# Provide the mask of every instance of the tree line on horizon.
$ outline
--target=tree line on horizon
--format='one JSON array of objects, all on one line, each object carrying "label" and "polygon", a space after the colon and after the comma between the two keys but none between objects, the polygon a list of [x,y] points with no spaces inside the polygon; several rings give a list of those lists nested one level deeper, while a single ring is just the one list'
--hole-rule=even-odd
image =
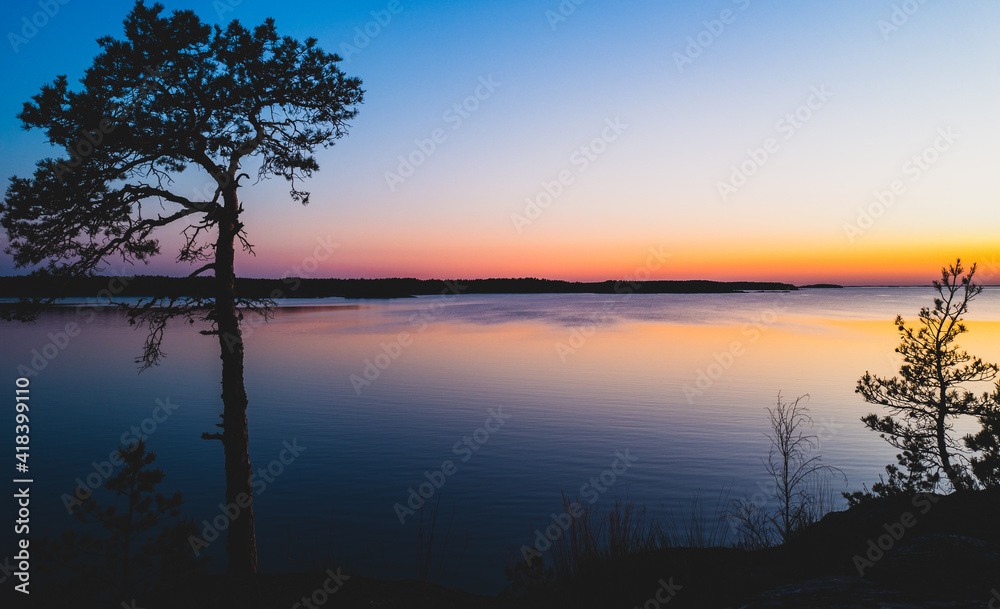
[{"label": "tree line on horizon", "polygon": [[[451,294],[578,293],[612,294],[655,293],[733,293],[747,291],[792,291],[800,289],[791,284],[772,282],[722,282],[706,280],[671,280],[576,282],[529,277],[449,280],[405,278],[306,278],[292,277],[277,279],[236,277],[234,292],[241,297],[263,299],[335,297],[358,298],[397,298],[413,296]],[[42,273],[22,276],[0,277],[0,293],[8,297],[37,298],[93,298],[105,301],[113,297],[194,297],[211,298],[215,287],[213,277],[125,276],[56,277]]]}]

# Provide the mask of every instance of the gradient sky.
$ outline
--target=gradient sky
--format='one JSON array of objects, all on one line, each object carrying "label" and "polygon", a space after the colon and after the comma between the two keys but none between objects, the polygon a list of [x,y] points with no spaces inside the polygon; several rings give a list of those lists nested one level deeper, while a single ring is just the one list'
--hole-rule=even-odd
[{"label": "gradient sky", "polygon": [[[1000,135],[1000,3],[990,1],[891,0],[797,1],[723,0],[707,2],[538,0],[458,2],[168,1],[167,10],[194,9],[206,22],[255,24],[272,15],[281,35],[318,38],[323,49],[344,55],[343,71],[363,79],[367,98],[347,137],[318,156],[321,169],[308,184],[314,198],[307,208],[290,200],[283,179],[242,189],[246,224],[258,255],[237,260],[239,275],[270,277],[292,274],[317,277],[456,277],[531,276],[575,280],[617,279],[637,275],[660,279],[770,280],[856,284],[927,283],[954,257],[984,262],[982,281],[1000,284],[996,233],[1000,218],[996,181]],[[121,21],[134,4],[129,0],[106,0],[96,11],[92,3],[68,0],[16,52],[8,34],[3,56],[4,86],[0,93],[1,174],[27,176],[38,158],[54,155],[40,131],[22,132],[15,116],[23,103],[59,73],[78,80],[98,49],[95,40],[102,35],[121,37]],[[108,272],[186,274],[175,262],[178,228],[162,231],[163,253],[146,268],[110,264]],[[438,129],[441,141],[410,176],[390,187],[386,176]],[[16,34],[40,10],[38,1],[6,1],[2,31]],[[719,187],[743,164],[754,173],[724,198]],[[539,199],[562,176],[567,183],[544,209],[527,210],[528,201]],[[320,240],[340,245],[320,262],[310,260]],[[899,194],[887,208],[876,203],[876,194],[895,185]],[[391,7],[402,9],[377,29],[374,14]],[[187,196],[206,183],[201,178],[177,186]],[[0,257],[0,274],[20,273],[5,255]],[[356,46],[357,28],[378,34]],[[464,118],[452,108],[465,103]]]}]

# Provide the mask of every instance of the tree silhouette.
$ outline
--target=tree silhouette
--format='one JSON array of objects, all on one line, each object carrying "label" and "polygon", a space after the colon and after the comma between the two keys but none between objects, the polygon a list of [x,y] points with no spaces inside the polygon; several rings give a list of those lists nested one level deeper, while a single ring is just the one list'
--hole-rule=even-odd
[{"label": "tree silhouette", "polygon": [[942,281],[934,281],[933,285],[939,296],[934,299],[934,308],[921,308],[917,328],[907,326],[900,315],[894,320],[902,340],[896,351],[904,358],[899,377],[884,379],[866,373],[858,382],[856,390],[867,402],[887,407],[891,414],[881,417],[871,413],[861,419],[866,425],[902,452],[897,458],[910,475],[906,477],[897,471],[897,480],[904,480],[915,488],[933,487],[943,472],[956,491],[968,490],[972,485],[959,443],[951,434],[954,418],[963,415],[981,416],[992,403],[995,397],[985,393],[978,395],[963,388],[964,383],[993,380],[998,375],[998,366],[960,350],[955,343],[958,336],[967,331],[962,319],[968,310],[968,305],[983,288],[973,283],[975,264],[966,275],[959,259],[955,264],[942,269]]},{"label": "tree silhouette", "polygon": [[837,467],[822,464],[822,456],[812,453],[818,447],[819,437],[809,432],[813,422],[806,405],[799,402],[808,395],[798,397],[793,402],[783,402],[779,392],[776,407],[767,409],[772,431],[768,435],[771,445],[765,467],[775,486],[778,507],[773,519],[781,539],[786,543],[807,525],[823,516],[821,503],[823,498],[813,495],[808,485],[818,474],[833,473],[845,476]]},{"label": "tree silhouette", "polygon": [[[131,323],[149,328],[144,353],[137,360],[143,368],[156,364],[162,356],[161,343],[166,322],[175,317],[211,322],[207,334],[218,335],[222,362],[222,433],[204,436],[221,440],[225,451],[226,501],[233,502],[242,494],[252,497],[243,372],[244,347],[240,328],[241,308],[268,314],[271,300],[239,298],[234,285],[235,241],[252,254],[241,217],[244,208],[238,195],[243,164],[256,162],[258,180],[278,175],[288,180],[292,199],[308,204],[310,194],[299,187],[319,167],[312,153],[346,134],[348,120],[355,116],[363,96],[360,79],[346,77],[337,65],[341,58],[320,49],[312,37],[302,42],[278,35],[272,18],[250,31],[234,20],[224,29],[203,24],[193,11],[174,11],[170,17],[160,17],[165,7],[139,0],[124,21],[124,39],[100,38],[101,51],[81,79],[82,91],[72,91],[64,75],[42,88],[18,115],[25,129],[43,128],[50,143],[66,151],[66,157],[39,160],[32,178],[12,177],[0,210],[16,266],[26,267],[48,262],[47,272],[63,278],[91,275],[114,257],[129,263],[146,262],[161,249],[153,233],[167,225],[186,224],[178,262],[201,265],[191,276],[211,271],[215,279],[215,297],[149,298],[128,309]],[[234,517],[228,528],[227,548],[230,572],[257,572],[252,505]],[[203,200],[182,196],[174,186],[180,173],[189,170],[204,176],[209,185]]]},{"label": "tree silhouette", "polygon": [[131,600],[139,590],[148,593],[157,586],[170,585],[174,580],[196,572],[205,562],[204,558],[197,559],[187,551],[186,538],[197,530],[193,521],[179,517],[183,500],[180,491],[169,497],[153,491],[165,476],[161,470],[150,467],[156,458],[154,452],[146,452],[145,442],[141,441],[118,449],[118,456],[123,464],[122,470],[105,482],[104,488],[113,493],[116,500],[109,505],[101,505],[91,493],[78,489],[74,496],[87,497],[71,505],[72,514],[81,522],[100,524],[105,536],[78,535],[74,532],[65,532],[60,540],[42,540],[43,558],[54,567],[60,566],[77,572],[79,577],[71,582],[74,587],[96,588],[119,599]]},{"label": "tree silhouette", "polygon": [[813,452],[819,447],[820,437],[812,432],[814,423],[807,405],[801,401],[809,398],[808,394],[800,396],[793,401],[784,401],[779,391],[776,406],[767,408],[771,430],[767,435],[771,445],[766,460],[761,460],[772,482],[776,507],[772,510],[767,509],[768,500],[758,503],[746,497],[736,500],[727,514],[739,535],[738,545],[747,549],[757,549],[772,546],[777,539],[782,543],[790,542],[809,525],[823,517],[829,509],[824,492],[828,481],[827,474],[838,475],[846,481],[846,475],[838,467],[822,464],[822,456]]},{"label": "tree silhouette", "polygon": [[978,453],[970,459],[970,466],[973,473],[982,486],[988,488],[995,488],[1000,487],[1000,408],[995,404],[980,414],[981,429],[975,434],[969,434],[963,440],[969,449]]}]

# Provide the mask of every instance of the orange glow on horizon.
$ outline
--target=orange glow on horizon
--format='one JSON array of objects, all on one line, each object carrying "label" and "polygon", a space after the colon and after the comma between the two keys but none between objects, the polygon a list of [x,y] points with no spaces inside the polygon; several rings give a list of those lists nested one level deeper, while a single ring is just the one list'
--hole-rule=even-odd
[{"label": "orange glow on horizon", "polygon": [[986,239],[961,242],[913,238],[851,244],[845,239],[775,238],[763,244],[761,238],[719,239],[715,241],[618,239],[597,243],[546,240],[526,241],[515,247],[501,237],[474,240],[468,237],[433,244],[402,238],[388,247],[371,248],[360,236],[343,242],[333,255],[318,264],[306,264],[315,247],[307,241],[294,253],[284,241],[285,255],[279,259],[266,256],[244,260],[245,268],[237,268],[241,276],[367,277],[461,278],[534,277],[572,281],[704,279],[722,281],[777,281],[797,284],[832,283],[847,285],[926,285],[939,276],[941,267],[960,257],[966,265],[979,261],[979,283],[1000,285],[1000,269],[994,261],[995,247]]}]

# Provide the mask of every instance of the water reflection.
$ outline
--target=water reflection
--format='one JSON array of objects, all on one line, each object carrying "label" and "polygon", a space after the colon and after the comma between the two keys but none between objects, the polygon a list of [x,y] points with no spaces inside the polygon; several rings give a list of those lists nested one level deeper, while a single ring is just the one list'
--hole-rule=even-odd
[{"label": "water reflection", "polygon": [[[447,459],[459,459],[453,448],[482,425],[490,410],[500,408],[511,417],[441,487],[442,517],[453,510],[453,556],[446,583],[494,593],[503,583],[503,567],[531,530],[561,506],[560,492],[576,493],[588,479],[608,467],[616,450],[630,449],[638,460],[612,489],[654,509],[686,511],[696,490],[712,495],[731,483],[736,494],[764,479],[759,459],[767,450],[765,409],[781,390],[787,397],[808,394],[815,418],[829,429],[821,448],[826,462],[844,469],[854,489],[875,479],[893,453],[857,420],[870,409],[852,391],[864,371],[891,376],[897,368],[895,314],[911,319],[930,300],[930,289],[865,289],[780,294],[595,296],[589,295],[521,295],[426,297],[396,301],[291,301],[268,324],[250,324],[245,331],[250,450],[254,465],[265,465],[279,455],[285,443],[295,440],[306,449],[255,501],[261,569],[269,571],[317,567],[323,560],[396,577],[414,577],[418,524],[400,524],[392,507]],[[218,343],[180,323],[167,329],[165,364],[139,375],[134,361],[145,337],[130,330],[118,309],[103,309],[87,323],[72,306],[47,312],[36,325],[3,324],[2,365],[12,372],[72,322],[82,330],[32,379],[39,533],[72,526],[59,498],[118,444],[123,433],[149,416],[158,398],[181,405],[147,440],[171,486],[185,493],[185,512],[199,521],[216,516],[223,482],[219,446],[199,439],[219,421]],[[1000,361],[1000,291],[987,289],[976,302],[961,346],[989,361]],[[225,563],[220,543],[217,552],[217,568]],[[368,381],[359,390],[351,375]]]}]

